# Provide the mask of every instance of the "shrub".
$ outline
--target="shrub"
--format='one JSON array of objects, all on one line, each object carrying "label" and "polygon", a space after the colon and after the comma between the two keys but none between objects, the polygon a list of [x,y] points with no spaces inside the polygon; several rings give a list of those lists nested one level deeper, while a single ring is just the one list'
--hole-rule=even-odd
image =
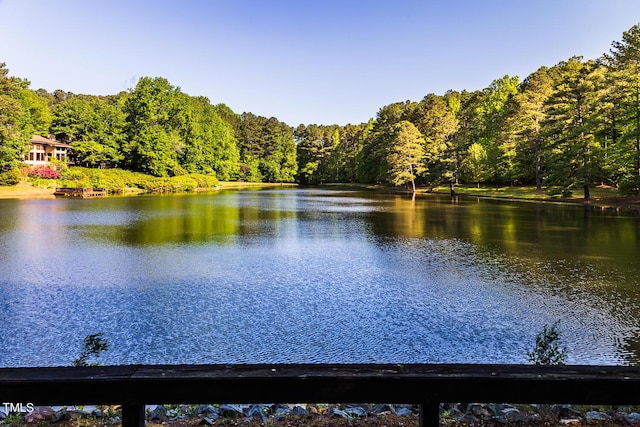
[{"label": "shrub", "polygon": [[212,175],[197,174],[193,174],[189,176],[196,181],[198,188],[214,188],[218,186],[219,182],[216,177]]},{"label": "shrub", "polygon": [[60,172],[57,170],[50,167],[44,166],[36,166],[29,171],[28,176],[31,178],[57,179],[60,177]]},{"label": "shrub", "polygon": [[71,180],[84,180],[88,178],[87,174],[85,174],[83,170],[76,168],[66,168],[60,171],[60,179]]},{"label": "shrub", "polygon": [[540,333],[536,337],[534,349],[527,353],[531,363],[538,365],[565,365],[567,356],[566,348],[560,346],[560,334],[557,328],[560,321],[557,321],[549,327],[545,325]]},{"label": "shrub", "polygon": [[169,178],[166,182],[166,191],[175,192],[185,192],[194,191],[198,186],[196,180],[187,175],[183,176],[176,176]]},{"label": "shrub", "polygon": [[20,170],[16,169],[11,169],[4,171],[0,172],[0,185],[5,186],[10,186],[15,185],[19,183],[21,178],[21,174]]},{"label": "shrub", "polygon": [[620,182],[618,186],[618,190],[621,194],[628,195],[633,195],[638,194],[638,189],[639,191],[638,184],[634,178],[632,179],[624,179]]},{"label": "shrub", "polygon": [[85,337],[83,343],[83,349],[80,355],[73,363],[74,366],[97,366],[97,363],[88,364],[88,359],[91,357],[99,358],[101,352],[109,349],[109,344],[103,337],[103,333],[95,333],[97,334],[92,334]]}]

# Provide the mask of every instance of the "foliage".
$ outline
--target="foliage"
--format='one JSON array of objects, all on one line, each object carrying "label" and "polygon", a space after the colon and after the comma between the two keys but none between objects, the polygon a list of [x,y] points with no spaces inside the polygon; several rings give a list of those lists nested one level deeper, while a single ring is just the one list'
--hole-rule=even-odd
[{"label": "foliage", "polygon": [[251,113],[245,113],[240,116],[238,142],[242,164],[240,172],[243,180],[252,181],[260,180],[266,182],[294,182],[298,170],[298,163],[296,159],[296,145],[294,141],[293,129],[273,117],[269,118],[255,115]]},{"label": "foliage", "polygon": [[175,192],[194,191],[198,189],[210,189],[219,186],[219,181],[215,176],[200,174],[192,174],[173,177],[155,177],[142,173],[119,169],[99,169],[79,167],[72,167],[62,170],[58,184],[63,187],[95,187],[104,188],[110,193],[121,193],[131,189],[135,189],[146,192],[154,193]]},{"label": "foliage", "polygon": [[464,165],[463,174],[469,177],[469,182],[475,182],[478,186],[486,179],[487,173],[487,161],[488,159],[485,147],[478,143],[474,143],[468,148],[467,159]]},{"label": "foliage", "polygon": [[527,354],[529,358],[529,362],[538,365],[562,365],[566,364],[567,354],[566,348],[560,346],[561,341],[560,334],[557,328],[559,323],[557,320],[554,324],[549,327],[548,325],[544,325],[543,329],[536,337],[534,348],[529,352]]},{"label": "foliage", "polygon": [[31,178],[57,179],[60,177],[60,173],[58,170],[48,166],[37,166],[32,168],[28,172],[28,176]]},{"label": "foliage", "polygon": [[10,186],[18,184],[21,180],[22,174],[19,169],[15,168],[4,170],[5,171],[0,171],[0,186]]},{"label": "foliage", "polygon": [[20,101],[20,93],[29,84],[17,78],[8,76],[8,70],[5,63],[0,63],[0,170],[11,168],[17,166],[20,156],[24,151],[24,141],[28,140],[29,136],[29,131],[25,126],[26,122],[22,104]]},{"label": "foliage", "polygon": [[83,341],[83,349],[81,352],[79,357],[73,361],[73,365],[77,367],[88,366],[98,366],[96,362],[89,364],[88,360],[92,357],[96,359],[100,357],[101,353],[108,350],[110,347],[103,333],[94,333],[96,334],[91,334],[85,337]]},{"label": "foliage", "polygon": [[597,170],[601,165],[601,146],[595,137],[595,126],[598,120],[596,113],[597,94],[601,69],[593,61],[584,62],[578,57],[574,57],[567,61],[559,64],[557,68],[560,79],[553,93],[546,102],[546,117],[544,122],[550,146],[548,161],[552,171],[546,179],[549,183],[569,188],[576,186],[583,188],[586,200],[590,197],[589,188]]},{"label": "foliage", "polygon": [[392,144],[387,155],[387,162],[389,166],[389,179],[392,184],[399,186],[409,182],[412,184],[412,190],[414,194],[416,190],[415,183],[415,177],[424,170],[424,138],[418,129],[410,121],[402,121],[394,127],[395,133]]}]

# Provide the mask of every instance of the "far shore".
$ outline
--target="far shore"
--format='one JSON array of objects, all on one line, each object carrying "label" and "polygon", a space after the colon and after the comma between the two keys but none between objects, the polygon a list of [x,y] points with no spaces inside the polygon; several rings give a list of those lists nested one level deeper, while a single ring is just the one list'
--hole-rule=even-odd
[{"label": "far shore", "polygon": [[[579,203],[606,208],[613,208],[630,209],[640,212],[640,196],[620,195],[614,188],[598,186],[593,187],[591,199],[586,200],[577,193],[570,197],[551,196],[547,191],[528,186],[508,187],[481,187],[460,185],[456,187],[456,195],[500,199],[535,201],[558,203]],[[0,186],[0,199],[54,199],[54,186],[47,188],[34,186],[25,180],[13,186]],[[297,187],[295,183],[269,183],[226,181],[213,188],[198,189],[197,192],[213,192],[228,189],[241,190],[290,187]],[[399,193],[406,193],[404,189],[382,185],[368,184],[338,183],[322,185],[329,188],[348,187],[366,190]],[[420,188],[415,195],[419,196],[429,194],[449,194],[448,186],[446,187],[438,187]],[[123,195],[142,194],[140,189],[132,189]]]},{"label": "far shore", "polygon": [[[22,181],[16,185],[10,186],[0,186],[0,199],[51,199],[55,198],[54,194],[55,186],[47,187],[49,188],[32,186],[28,181]],[[208,188],[197,190],[203,192],[224,190],[227,189],[247,189],[270,188],[278,188],[288,186],[296,186],[296,184],[290,183],[266,183],[244,182],[220,182],[220,186],[213,188]],[[143,191],[138,189],[131,189],[123,194],[125,196],[133,194],[143,194]]]}]

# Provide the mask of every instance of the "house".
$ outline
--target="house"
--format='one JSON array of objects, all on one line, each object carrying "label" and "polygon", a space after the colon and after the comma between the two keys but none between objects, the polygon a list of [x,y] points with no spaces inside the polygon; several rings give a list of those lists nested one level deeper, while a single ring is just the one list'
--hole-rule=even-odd
[{"label": "house", "polygon": [[23,162],[31,166],[47,165],[52,160],[67,161],[70,148],[72,147],[68,144],[57,141],[53,137],[47,138],[38,135],[34,135],[29,142],[29,148],[28,152],[25,156]]}]

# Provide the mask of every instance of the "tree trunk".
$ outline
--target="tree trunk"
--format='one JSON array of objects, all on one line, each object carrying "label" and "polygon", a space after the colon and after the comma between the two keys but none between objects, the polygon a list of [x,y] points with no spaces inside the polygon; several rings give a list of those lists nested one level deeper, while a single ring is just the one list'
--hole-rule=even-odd
[{"label": "tree trunk", "polygon": [[540,140],[536,138],[535,147],[535,174],[536,190],[540,191],[542,187],[541,186],[541,147],[542,145]]},{"label": "tree trunk", "polygon": [[585,200],[589,200],[590,198],[590,190],[588,182],[583,185],[584,193],[584,198]]}]

